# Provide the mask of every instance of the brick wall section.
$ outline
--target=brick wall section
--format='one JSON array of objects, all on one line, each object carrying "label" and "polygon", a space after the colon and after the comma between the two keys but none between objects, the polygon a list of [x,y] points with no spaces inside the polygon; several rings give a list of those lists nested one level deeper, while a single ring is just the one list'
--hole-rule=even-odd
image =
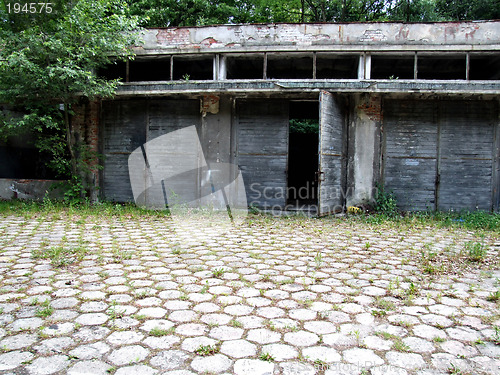
[{"label": "brick wall section", "polygon": [[381,103],[381,96],[371,95],[363,100],[362,104],[358,105],[358,110],[363,110],[366,115],[373,121],[381,123],[383,119],[383,115]]},{"label": "brick wall section", "polygon": [[[89,151],[96,154],[99,152],[99,128],[100,102],[96,100],[96,101],[85,102],[73,107],[74,114],[71,120],[74,142],[81,142],[85,144],[89,147]],[[91,171],[83,176],[84,180],[89,188],[90,192],[90,199],[94,201],[97,200],[97,192],[99,184],[99,168],[98,170],[99,161],[97,157],[94,157],[89,160],[91,167]]]},{"label": "brick wall section", "polygon": [[156,36],[159,45],[178,46],[187,46],[191,44],[190,39],[190,30],[187,28],[174,28],[170,29],[159,29]]}]

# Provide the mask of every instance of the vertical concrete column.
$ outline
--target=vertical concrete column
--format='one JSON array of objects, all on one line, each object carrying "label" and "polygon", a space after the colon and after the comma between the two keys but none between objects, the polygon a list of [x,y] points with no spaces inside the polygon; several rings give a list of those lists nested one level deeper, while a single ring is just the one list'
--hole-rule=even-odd
[{"label": "vertical concrete column", "polygon": [[380,141],[380,130],[382,118],[381,104],[381,100],[380,96],[365,94],[357,94],[352,97],[350,109],[349,135],[348,156],[348,192],[346,202],[348,207],[350,206],[373,203],[375,184],[377,180],[379,165]]},{"label": "vertical concrete column", "polygon": [[365,54],[365,60],[364,58],[365,66],[365,79],[371,79],[371,54]]},{"label": "vertical concrete column", "polygon": [[89,164],[89,170],[81,173],[82,180],[89,193],[88,198],[94,202],[98,200],[99,176],[99,161],[98,157],[99,147],[99,126],[100,102],[96,100],[91,102],[85,101],[78,105],[73,107],[74,114],[71,120],[72,130],[72,134],[75,145],[81,145],[85,147],[89,155],[85,155],[86,160]]},{"label": "vertical concrete column", "polygon": [[359,57],[358,70],[358,79],[360,79],[360,80],[365,78],[365,57],[363,52]]},{"label": "vertical concrete column", "polygon": [[220,55],[219,62],[219,70],[218,79],[221,80],[226,80],[227,78],[227,73],[226,56],[224,55]]},{"label": "vertical concrete column", "polygon": [[213,56],[213,80],[217,80],[218,79],[219,71],[219,55],[217,54]]}]

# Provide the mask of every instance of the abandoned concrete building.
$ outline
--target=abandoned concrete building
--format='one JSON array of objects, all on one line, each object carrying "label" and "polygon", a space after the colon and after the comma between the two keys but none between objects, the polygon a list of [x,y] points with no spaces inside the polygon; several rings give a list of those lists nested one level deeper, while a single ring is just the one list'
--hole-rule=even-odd
[{"label": "abandoned concrete building", "polygon": [[169,132],[195,124],[206,161],[238,164],[244,178],[248,204],[265,209],[291,209],[314,207],[318,214],[337,212],[348,206],[372,202],[377,185],[393,192],[401,210],[498,210],[500,198],[499,186],[500,138],[499,98],[500,90],[500,21],[438,23],[268,24],[148,29],[133,61],[113,65],[100,72],[104,77],[123,79],[115,99],[85,104],[73,121],[81,137],[103,154],[103,170],[93,177],[101,198],[120,202],[133,201],[127,161],[130,153],[148,141]]}]

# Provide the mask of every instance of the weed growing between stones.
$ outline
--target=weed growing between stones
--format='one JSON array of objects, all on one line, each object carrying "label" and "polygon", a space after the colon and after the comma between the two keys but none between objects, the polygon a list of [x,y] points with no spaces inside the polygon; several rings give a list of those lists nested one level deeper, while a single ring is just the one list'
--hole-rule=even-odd
[{"label": "weed growing between stones", "polygon": [[218,343],[214,345],[200,345],[195,351],[196,354],[202,356],[209,356],[214,355],[220,352],[220,343]]},{"label": "weed growing between stones", "polygon": [[467,256],[470,261],[479,262],[483,260],[486,255],[487,251],[487,249],[484,244],[483,242],[471,241],[469,241],[465,244],[464,249],[465,251]]},{"label": "weed growing between stones", "polygon": [[261,353],[259,357],[259,359],[265,361],[270,362],[274,362],[275,360],[275,358],[269,353]]},{"label": "weed growing between stones", "polygon": [[84,256],[87,252],[86,248],[79,246],[71,247],[55,246],[53,247],[36,249],[32,251],[32,255],[34,259],[50,259],[52,265],[56,267],[60,267],[69,265],[77,262],[82,260]]}]

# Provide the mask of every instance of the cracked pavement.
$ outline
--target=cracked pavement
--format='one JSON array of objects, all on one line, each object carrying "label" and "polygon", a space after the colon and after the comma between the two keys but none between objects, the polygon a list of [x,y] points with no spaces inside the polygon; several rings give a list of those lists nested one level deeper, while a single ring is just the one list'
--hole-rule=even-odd
[{"label": "cracked pavement", "polygon": [[[371,225],[352,219],[273,218],[254,216],[244,225],[219,236],[200,240],[203,236],[180,236],[175,233],[168,218],[149,216],[79,216],[66,213],[41,212],[33,215],[3,215],[0,224],[0,374],[176,374],[244,374],[253,375],[276,374],[417,374],[422,375],[455,373],[500,374],[500,320],[500,275],[498,237],[488,232],[483,239],[466,229],[387,224]],[[483,240],[489,251],[480,262],[464,261],[463,248]],[[202,234],[205,227],[192,228]]]}]

